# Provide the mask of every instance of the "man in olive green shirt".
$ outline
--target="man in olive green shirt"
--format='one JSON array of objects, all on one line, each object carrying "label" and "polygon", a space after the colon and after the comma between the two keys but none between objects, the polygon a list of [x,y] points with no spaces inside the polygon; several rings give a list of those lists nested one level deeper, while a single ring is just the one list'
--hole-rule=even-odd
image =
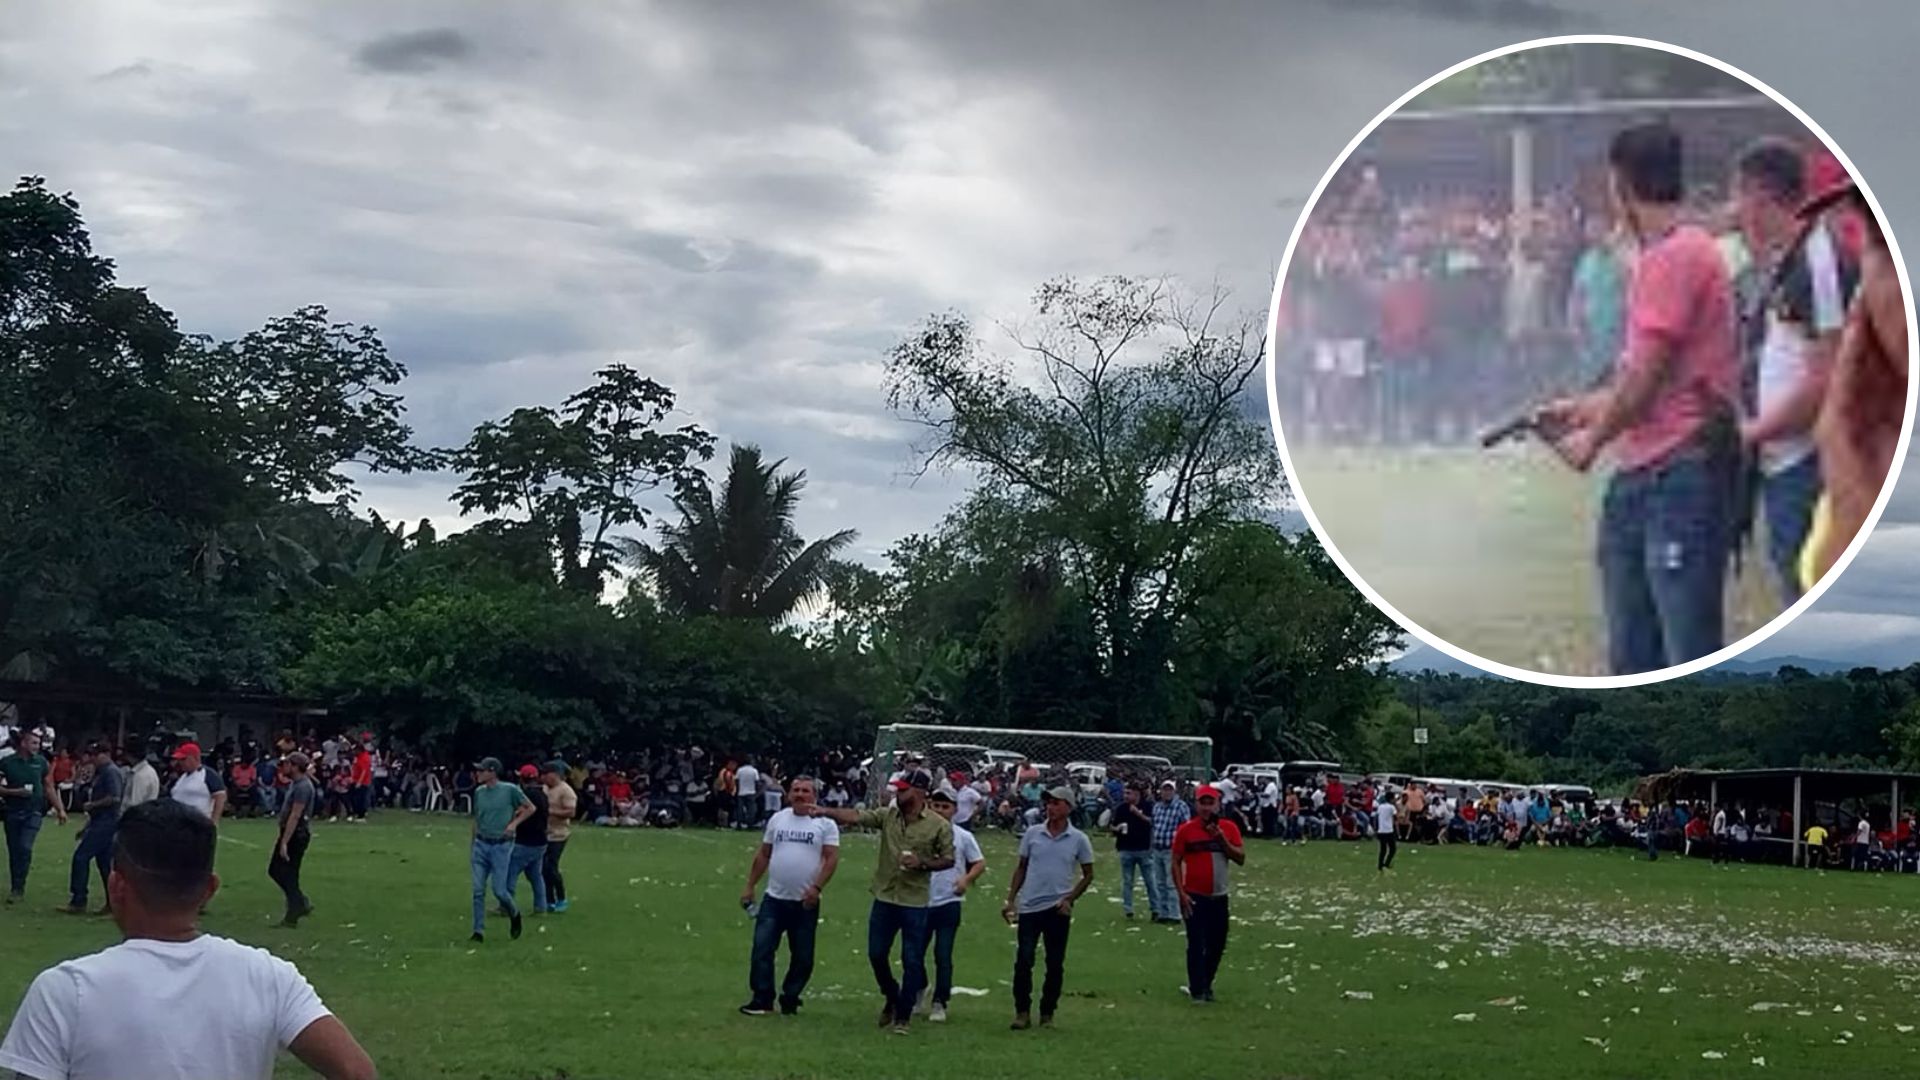
[{"label": "man in olive green shirt", "polygon": [[[868,956],[885,1001],[878,1022],[898,1034],[908,1034],[914,1004],[927,983],[925,956],[929,942],[928,904],[932,874],[954,866],[954,846],[951,823],[928,810],[925,802],[932,783],[928,774],[914,769],[890,783],[897,795],[893,806],[879,809],[793,808],[798,815],[828,817],[843,826],[858,826],[879,831],[879,852],[871,888],[873,897],[868,926]],[[902,943],[901,977],[896,981],[891,966],[892,943],[897,935]]]},{"label": "man in olive green shirt", "polygon": [[46,781],[50,763],[40,753],[39,736],[30,730],[21,733],[17,752],[0,761],[0,803],[4,803],[4,832],[7,844],[11,887],[6,902],[11,905],[22,898],[31,862],[33,844],[46,814],[51,810],[64,826],[67,816],[54,787]]}]

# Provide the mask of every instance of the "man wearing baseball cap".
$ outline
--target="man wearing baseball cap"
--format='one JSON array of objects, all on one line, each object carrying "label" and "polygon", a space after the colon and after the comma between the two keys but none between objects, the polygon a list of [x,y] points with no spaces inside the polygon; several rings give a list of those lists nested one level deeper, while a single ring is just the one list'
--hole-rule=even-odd
[{"label": "man wearing baseball cap", "polygon": [[305,753],[294,751],[284,756],[283,763],[289,777],[285,795],[279,803],[277,840],[269,865],[269,876],[282,891],[285,901],[285,913],[281,926],[295,928],[299,920],[312,912],[313,906],[302,890],[300,879],[301,868],[311,837],[309,825],[319,794],[309,775],[310,760]]},{"label": "man wearing baseball cap", "polygon": [[1905,300],[1896,265],[1881,224],[1856,182],[1848,178],[1813,197],[1799,212],[1804,219],[1837,214],[1854,214],[1863,225],[1858,291],[1846,318],[1825,397],[1814,429],[1824,491],[1816,507],[1811,533],[1802,551],[1799,569],[1803,588],[1809,589],[1829,571],[1864,527],[1891,470],[1904,424],[1909,368]]},{"label": "man wearing baseball cap", "polygon": [[513,895],[512,860],[516,830],[534,811],[532,803],[517,785],[500,783],[501,762],[496,758],[487,756],[474,764],[476,783],[472,798],[474,810],[470,860],[472,876],[472,942],[484,942],[485,901],[489,887],[510,919],[510,936],[517,940],[522,934],[522,918]]},{"label": "man wearing baseball cap", "polygon": [[578,810],[577,792],[564,778],[569,768],[564,760],[555,759],[542,766],[541,781],[545,790],[548,806],[547,840],[542,870],[550,912],[565,912],[569,905],[559,864],[570,835],[571,824]]},{"label": "man wearing baseball cap", "polygon": [[218,771],[203,765],[200,746],[193,742],[185,742],[176,747],[172,755],[176,778],[169,795],[173,800],[185,804],[213,821],[217,829],[226,804],[227,792]]},{"label": "man wearing baseball cap", "polygon": [[1013,985],[1015,1016],[1011,1026],[1015,1031],[1031,1028],[1032,974],[1037,946],[1045,942],[1045,971],[1040,1000],[1040,1025],[1050,1028],[1061,995],[1065,957],[1073,905],[1092,883],[1094,854],[1089,838],[1069,822],[1076,801],[1073,789],[1063,784],[1043,792],[1044,821],[1028,828],[1021,838],[1018,861],[1001,914],[1018,929]]},{"label": "man wearing baseball cap", "polygon": [[[898,1034],[908,1034],[914,1005],[926,983],[925,957],[929,941],[928,909],[932,874],[955,865],[953,830],[948,820],[927,810],[926,801],[933,782],[925,771],[909,770],[890,782],[894,805],[871,809],[838,809],[815,805],[792,807],[799,816],[825,816],[840,825],[876,829],[879,834],[879,854],[870,890],[873,896],[868,925],[868,957],[884,1000],[878,1023]],[[896,981],[891,966],[892,945],[896,936],[902,941],[901,977]]]},{"label": "man wearing baseball cap", "polygon": [[[59,910],[71,914],[84,914],[87,910],[90,878],[94,864],[98,865],[104,890],[111,871],[111,854],[114,835],[120,815],[125,783],[124,775],[112,763],[112,747],[96,741],[87,748],[87,758],[94,766],[92,778],[77,809],[86,814],[86,823],[78,838],[71,867],[69,904]],[[101,913],[110,913],[110,906]]]},{"label": "man wearing baseball cap", "polygon": [[525,817],[516,828],[514,845],[509,868],[509,888],[516,892],[520,877],[525,876],[532,885],[535,914],[545,914],[548,908],[544,869],[549,821],[549,806],[547,793],[539,780],[539,769],[531,764],[524,764],[518,769],[519,785],[534,811]]},{"label": "man wearing baseball cap", "polygon": [[1195,791],[1196,815],[1177,829],[1172,846],[1172,870],[1182,914],[1186,918],[1188,987],[1191,1000],[1197,1003],[1212,1003],[1214,982],[1228,936],[1228,864],[1244,865],[1245,854],[1242,834],[1234,822],[1220,817],[1221,798],[1218,789],[1204,784]]}]

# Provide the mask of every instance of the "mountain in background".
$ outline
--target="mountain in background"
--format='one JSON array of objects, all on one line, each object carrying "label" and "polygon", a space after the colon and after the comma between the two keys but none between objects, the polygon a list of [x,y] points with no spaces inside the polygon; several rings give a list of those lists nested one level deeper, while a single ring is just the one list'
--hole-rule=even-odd
[{"label": "mountain in background", "polygon": [[[1701,677],[1771,677],[1782,667],[1797,667],[1816,675],[1844,674],[1859,666],[1870,666],[1860,663],[1788,655],[1754,660],[1737,659],[1724,662],[1703,673]],[[1404,674],[1415,674],[1429,669],[1443,675],[1457,674],[1469,677],[1497,677],[1417,641],[1404,654],[1388,662],[1389,670]]]}]

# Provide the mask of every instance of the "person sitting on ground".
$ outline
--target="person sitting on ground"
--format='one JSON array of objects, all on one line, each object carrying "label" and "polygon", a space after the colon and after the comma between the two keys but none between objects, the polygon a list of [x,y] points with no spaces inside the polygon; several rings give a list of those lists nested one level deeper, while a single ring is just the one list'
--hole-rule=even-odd
[{"label": "person sitting on ground", "polygon": [[1521,848],[1523,840],[1522,831],[1519,820],[1515,818],[1508,818],[1505,823],[1502,836],[1506,849],[1510,851],[1517,851]]},{"label": "person sitting on ground", "polygon": [[375,1080],[375,1064],[345,1026],[329,1011],[296,967],[266,951],[199,931],[197,915],[220,887],[213,868],[217,832],[211,819],[182,803],[160,798],[126,810],[118,825],[108,886],[109,905],[124,940],[116,946],[45,970],[31,984],[0,1047],[0,1069],[31,1080],[199,1080],[271,1080],[282,1048],[327,1080]]}]

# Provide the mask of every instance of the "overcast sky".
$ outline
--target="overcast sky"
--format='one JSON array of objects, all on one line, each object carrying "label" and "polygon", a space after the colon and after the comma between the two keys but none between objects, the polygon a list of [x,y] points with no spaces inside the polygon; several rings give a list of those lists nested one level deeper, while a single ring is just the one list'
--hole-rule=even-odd
[{"label": "overcast sky", "polygon": [[[858,527],[862,559],[937,521],[961,487],[953,478],[909,481],[911,431],[884,409],[882,351],[924,315],[951,307],[985,320],[1019,317],[1035,284],[1056,274],[1167,273],[1226,284],[1262,312],[1299,202],[1351,136],[1395,97],[1440,69],[1489,48],[1551,33],[1602,32],[1652,36],[1716,55],[1771,83],[1822,123],[1868,177],[1901,237],[1920,227],[1920,163],[1904,95],[1875,90],[1908,81],[1914,25],[1887,25],[1904,6],[1863,0],[1732,0],[1679,5],[1651,0],[1304,0],[1287,3],[698,3],[201,0],[8,0],[0,29],[0,160],[11,174],[38,174],[80,198],[98,248],[195,331],[234,336],[308,302],[377,327],[412,374],[404,389],[423,442],[457,443],[475,423],[529,403],[555,404],[608,362],[627,362],[676,389],[686,415],[726,440],[750,441],[810,472],[802,531]],[[1914,481],[1859,561],[1814,611],[1758,651],[1891,663],[1920,658],[1920,489]],[[452,519],[446,476],[371,480],[366,501],[390,517]]]}]

